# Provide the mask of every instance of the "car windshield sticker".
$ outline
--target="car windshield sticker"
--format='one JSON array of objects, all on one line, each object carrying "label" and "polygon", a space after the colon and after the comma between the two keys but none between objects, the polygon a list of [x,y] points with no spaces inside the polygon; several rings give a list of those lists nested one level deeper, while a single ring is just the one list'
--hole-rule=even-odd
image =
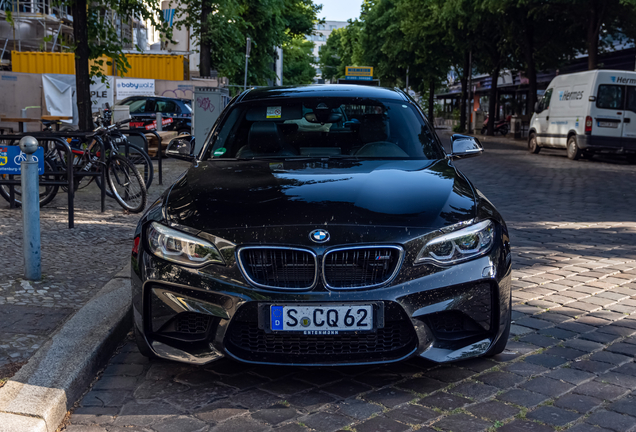
[{"label": "car windshield sticker", "polygon": [[220,156],[226,153],[226,148],[220,148],[216,150],[213,152],[214,156]]},{"label": "car windshield sticker", "polygon": [[266,118],[281,118],[281,107],[279,106],[274,106],[272,107],[267,107],[266,116]]}]

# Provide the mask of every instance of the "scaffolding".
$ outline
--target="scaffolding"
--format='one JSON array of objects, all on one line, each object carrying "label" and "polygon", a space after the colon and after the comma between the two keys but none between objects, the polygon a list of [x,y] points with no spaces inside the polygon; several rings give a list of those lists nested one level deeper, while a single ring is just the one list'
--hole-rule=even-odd
[{"label": "scaffolding", "polygon": [[[73,19],[69,6],[58,5],[55,0],[0,0],[0,65],[2,69],[9,69],[11,65],[10,56],[11,51],[65,52],[70,49],[69,45],[73,38]],[[144,24],[136,19],[124,20],[111,11],[105,10],[103,18],[110,21],[114,24],[120,39],[131,41],[123,45],[124,49],[133,50],[139,46],[144,52],[147,44],[147,31]]]}]

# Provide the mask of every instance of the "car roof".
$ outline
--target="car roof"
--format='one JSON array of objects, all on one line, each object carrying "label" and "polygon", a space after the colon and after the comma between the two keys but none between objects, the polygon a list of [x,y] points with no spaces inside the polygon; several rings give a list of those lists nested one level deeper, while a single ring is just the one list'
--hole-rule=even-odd
[{"label": "car roof", "polygon": [[269,87],[253,89],[243,94],[239,101],[252,101],[272,99],[291,98],[324,97],[347,98],[393,99],[403,101],[407,98],[398,90],[389,88],[360,85],[334,84],[316,84],[318,85]]}]

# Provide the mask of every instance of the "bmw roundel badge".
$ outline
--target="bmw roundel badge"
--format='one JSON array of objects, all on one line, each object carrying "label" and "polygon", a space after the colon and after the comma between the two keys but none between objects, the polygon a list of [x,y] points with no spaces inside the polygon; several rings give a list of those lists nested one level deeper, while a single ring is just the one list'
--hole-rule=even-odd
[{"label": "bmw roundel badge", "polygon": [[311,232],[309,236],[311,240],[317,243],[323,243],[327,242],[330,238],[330,236],[328,232],[327,231],[318,229]]}]

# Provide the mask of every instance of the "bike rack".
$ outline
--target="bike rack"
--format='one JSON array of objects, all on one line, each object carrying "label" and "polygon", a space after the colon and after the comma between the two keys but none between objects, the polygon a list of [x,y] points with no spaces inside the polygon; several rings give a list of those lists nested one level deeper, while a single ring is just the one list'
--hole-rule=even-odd
[{"label": "bike rack", "polygon": [[[121,130],[117,130],[124,135],[127,135],[132,144],[140,140],[143,144],[142,147],[148,156],[148,140],[144,133],[137,131]],[[158,164],[159,170],[159,184],[162,184],[161,179],[162,166],[161,161],[161,156],[159,156],[159,160]],[[128,142],[124,143],[125,149],[125,154],[128,158]],[[135,138],[131,140],[130,138]]]},{"label": "bike rack", "polygon": [[[162,186],[162,139],[158,133],[156,132],[158,131],[151,130],[144,133],[148,134],[152,134],[157,138],[158,146],[157,154],[158,164],[158,184]],[[146,145],[147,147],[147,142]]]},{"label": "bike rack", "polygon": [[[66,175],[66,180],[42,180],[40,177],[40,185],[47,186],[66,186],[68,189],[67,200],[68,198],[68,224],[69,228],[74,228],[74,184],[73,179],[74,175],[73,168],[73,153],[68,143],[64,140],[58,137],[49,135],[47,136],[35,136],[39,144],[46,150],[49,142],[54,143],[57,149],[65,152],[67,157],[67,165],[65,171],[45,171],[43,175],[58,177]],[[4,184],[9,185],[10,201],[9,199],[10,208],[16,208],[15,195],[15,185],[20,185],[22,181],[14,179],[14,175],[10,174],[8,180],[4,180],[0,178],[0,184]],[[9,141],[8,146],[17,144],[24,135],[2,135],[3,141]]]}]

